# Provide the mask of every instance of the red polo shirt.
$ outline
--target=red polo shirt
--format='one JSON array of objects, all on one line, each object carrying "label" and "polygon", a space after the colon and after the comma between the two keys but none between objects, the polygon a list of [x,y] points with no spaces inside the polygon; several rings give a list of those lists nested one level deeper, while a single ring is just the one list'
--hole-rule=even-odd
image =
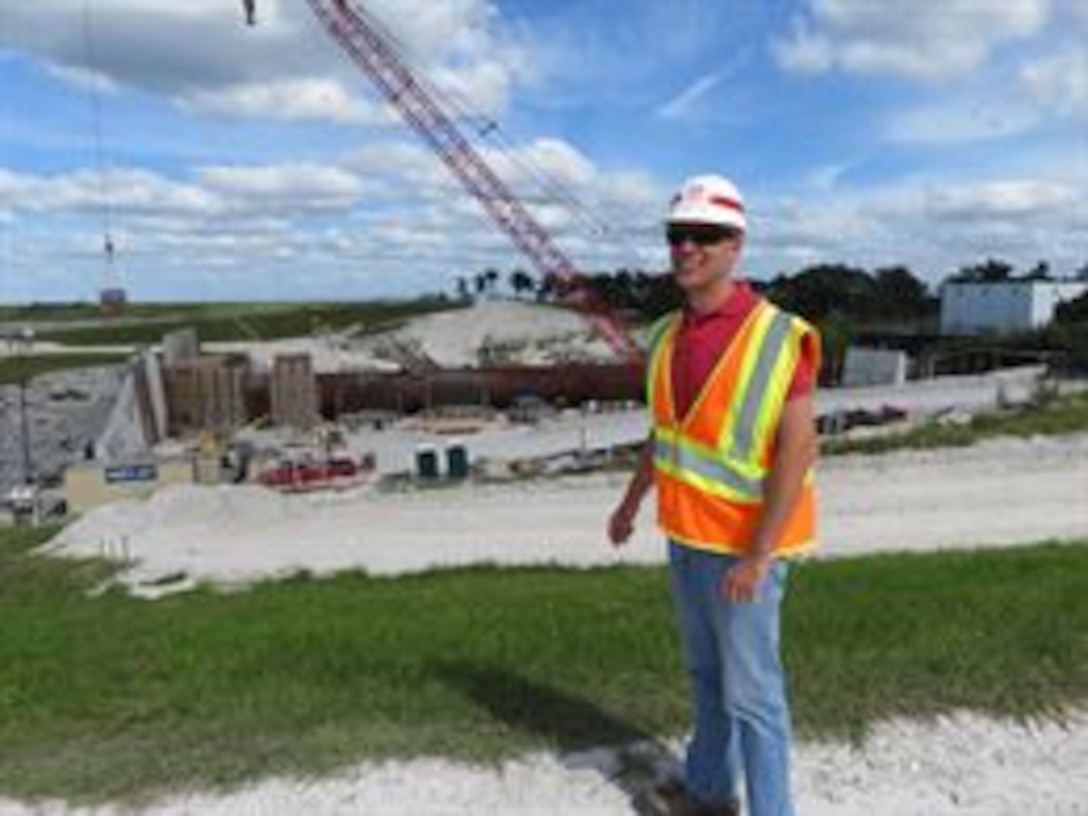
[{"label": "red polo shirt", "polygon": [[[677,338],[672,363],[673,398],[678,416],[685,416],[721,355],[751,312],[760,301],[760,297],[747,281],[737,281],[728,299],[715,311],[703,314],[685,310]],[[787,395],[787,401],[813,393],[815,385],[813,349],[806,342]]]}]

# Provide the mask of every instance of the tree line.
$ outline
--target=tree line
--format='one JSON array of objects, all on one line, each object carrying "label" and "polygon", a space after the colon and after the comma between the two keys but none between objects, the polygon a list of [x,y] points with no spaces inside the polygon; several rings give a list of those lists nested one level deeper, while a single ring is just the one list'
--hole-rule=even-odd
[{"label": "tree line", "polygon": [[[1088,294],[1059,306],[1053,325],[1007,337],[937,338],[941,287],[948,282],[1012,282],[1056,279],[1045,260],[1022,272],[1006,261],[991,258],[960,268],[936,285],[930,285],[906,265],[891,265],[870,270],[842,263],[814,264],[791,274],[782,273],[767,281],[752,281],[755,286],[771,300],[814,323],[821,332],[827,362],[841,361],[847,347],[865,336],[928,337],[928,347],[974,347],[1047,350],[1063,355],[1077,370],[1088,371]],[[584,275],[583,282],[607,308],[625,314],[634,323],[650,321],[681,306],[682,298],[670,275],[626,268]],[[504,275],[492,268],[457,280],[457,294],[461,298],[509,296],[549,303],[562,297],[563,287],[554,279],[540,279],[518,268]],[[1088,262],[1072,276],[1088,282]]]},{"label": "tree line", "polygon": [[[999,259],[990,258],[961,268],[933,287],[905,265],[891,265],[871,270],[843,263],[825,263],[809,266],[791,274],[782,273],[768,281],[753,282],[764,294],[784,307],[817,323],[840,320],[861,326],[917,323],[935,319],[939,311],[939,291],[944,282],[987,282],[1054,279],[1049,264],[1044,260],[1020,274],[1014,265]],[[669,275],[625,268],[613,271],[585,274],[583,283],[610,308],[630,314],[637,319],[652,319],[678,307],[682,299]],[[504,274],[493,268],[456,279],[457,296],[462,299],[511,295],[516,298],[550,302],[562,294],[562,287],[555,279],[541,278],[518,268]],[[1075,275],[1088,281],[1088,262]]]}]

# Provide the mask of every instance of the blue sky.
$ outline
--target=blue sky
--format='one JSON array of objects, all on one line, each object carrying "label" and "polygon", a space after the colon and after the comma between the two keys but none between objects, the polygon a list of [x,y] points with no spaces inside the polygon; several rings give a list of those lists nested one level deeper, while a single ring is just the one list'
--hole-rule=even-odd
[{"label": "blue sky", "polygon": [[[965,264],[993,255],[1027,266],[1046,259],[1057,272],[1072,272],[1088,260],[1088,4],[1070,0],[367,0],[420,75],[473,115],[460,120],[466,130],[493,119],[502,129],[476,142],[585,270],[637,265],[661,269],[660,220],[671,192],[687,174],[711,171],[731,175],[747,196],[753,223],[745,264],[746,275],[764,277],[825,260],[876,266],[903,262],[934,282]],[[339,299],[450,289],[457,275],[526,265],[374,93],[317,25],[302,0],[263,0],[259,26],[247,29],[234,0],[45,0],[0,6],[0,300],[92,298],[108,278],[101,248],[106,212],[117,251],[113,273],[136,299]],[[594,216],[590,224],[545,194],[531,180],[539,169],[560,180]]]}]

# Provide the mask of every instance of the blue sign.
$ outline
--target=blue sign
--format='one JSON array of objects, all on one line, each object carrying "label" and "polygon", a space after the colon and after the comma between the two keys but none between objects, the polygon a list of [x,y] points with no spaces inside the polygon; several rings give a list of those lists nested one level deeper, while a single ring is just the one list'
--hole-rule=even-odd
[{"label": "blue sign", "polygon": [[157,469],[155,465],[146,464],[144,465],[127,465],[106,467],[104,473],[106,482],[110,484],[121,483],[157,481]]}]

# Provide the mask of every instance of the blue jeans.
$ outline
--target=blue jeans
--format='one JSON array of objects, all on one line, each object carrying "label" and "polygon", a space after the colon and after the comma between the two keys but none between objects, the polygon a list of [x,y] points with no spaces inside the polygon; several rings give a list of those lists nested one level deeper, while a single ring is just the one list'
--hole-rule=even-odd
[{"label": "blue jeans", "polygon": [[693,682],[695,724],[685,763],[685,785],[691,795],[702,803],[713,804],[737,801],[740,780],[744,778],[750,816],[794,816],[789,787],[791,727],[785,679],[779,651],[780,606],[785,593],[788,562],[775,561],[756,601],[736,604],[724,599],[721,590],[724,575],[739,559],[734,556],[707,553],[670,542],[670,576],[686,663]]}]

